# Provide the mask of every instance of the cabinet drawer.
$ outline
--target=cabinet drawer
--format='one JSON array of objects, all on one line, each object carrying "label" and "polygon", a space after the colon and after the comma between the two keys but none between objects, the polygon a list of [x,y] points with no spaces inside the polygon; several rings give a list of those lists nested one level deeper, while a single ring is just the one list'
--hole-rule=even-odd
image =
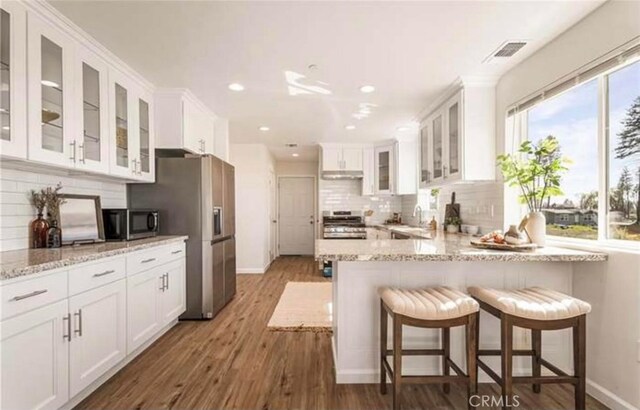
[{"label": "cabinet drawer", "polygon": [[68,296],[68,271],[61,271],[53,274],[0,287],[1,307],[0,319],[4,320],[9,317],[52,303],[65,298]]},{"label": "cabinet drawer", "polygon": [[124,257],[118,258],[96,263],[85,265],[69,270],[69,294],[74,295],[126,277],[126,262]]},{"label": "cabinet drawer", "polygon": [[185,257],[186,253],[186,247],[185,242],[180,242],[164,247],[166,253],[166,257],[165,262],[171,261]]}]

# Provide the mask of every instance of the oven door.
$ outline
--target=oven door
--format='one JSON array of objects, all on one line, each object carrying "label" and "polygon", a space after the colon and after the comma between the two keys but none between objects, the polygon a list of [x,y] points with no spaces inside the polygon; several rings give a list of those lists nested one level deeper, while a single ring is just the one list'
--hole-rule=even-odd
[{"label": "oven door", "polygon": [[157,235],[159,227],[158,224],[158,211],[135,211],[129,210],[128,239],[137,239],[149,237]]}]

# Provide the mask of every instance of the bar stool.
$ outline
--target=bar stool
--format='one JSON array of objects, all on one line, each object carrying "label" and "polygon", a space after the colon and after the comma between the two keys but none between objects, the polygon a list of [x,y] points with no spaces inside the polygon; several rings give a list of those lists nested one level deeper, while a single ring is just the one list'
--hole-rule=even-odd
[{"label": "bar stool", "polygon": [[[380,288],[381,308],[380,344],[381,369],[380,388],[382,394],[386,394],[387,384],[386,376],[388,371],[392,381],[393,405],[394,410],[400,409],[399,395],[402,383],[423,384],[441,383],[445,393],[449,393],[451,383],[466,383],[469,396],[477,391],[476,341],[479,305],[474,299],[462,292],[446,287],[434,287],[432,288],[416,289]],[[402,325],[424,328],[441,328],[443,344],[440,349],[417,349],[407,350],[402,348]],[[402,376],[402,355],[415,356],[442,356],[443,376]],[[450,358],[450,328],[465,325],[467,357],[467,375]],[[393,319],[393,350],[387,350],[387,336],[388,314]],[[386,358],[393,355],[393,370]],[[449,369],[453,369],[456,375],[450,375]]]},{"label": "bar stool", "polygon": [[[515,290],[506,290],[476,287],[471,287],[467,290],[479,303],[481,308],[501,320],[501,350],[478,350],[477,365],[502,387],[503,409],[510,409],[514,385],[519,383],[532,384],[533,392],[540,393],[542,383],[566,383],[573,384],[575,388],[575,408],[580,410],[585,409],[586,390],[586,315],[592,309],[588,303],[556,291],[537,287]],[[569,375],[551,363],[541,357],[541,331],[573,328],[573,346],[574,376]],[[513,330],[514,326],[531,329],[532,341],[531,350],[513,350]],[[514,377],[512,373],[513,355],[522,356],[532,356],[532,377]],[[501,377],[488,367],[478,356],[497,355],[501,356]],[[550,370],[556,376],[541,376],[541,365]]]}]

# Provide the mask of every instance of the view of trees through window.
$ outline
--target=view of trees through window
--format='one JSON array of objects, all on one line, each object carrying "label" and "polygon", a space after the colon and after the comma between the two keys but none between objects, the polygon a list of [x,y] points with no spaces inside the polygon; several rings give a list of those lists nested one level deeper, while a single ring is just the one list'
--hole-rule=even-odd
[{"label": "view of trees through window", "polygon": [[528,111],[528,138],[535,142],[552,134],[560,141],[561,154],[572,160],[568,172],[562,177],[561,186],[564,195],[551,198],[543,209],[547,220],[547,234],[552,235],[588,239],[598,239],[599,194],[599,177],[598,130],[603,121],[608,121],[607,145],[607,204],[608,238],[640,241],[640,62],[636,62],[611,73],[605,77],[608,92],[606,118],[598,118],[599,80],[594,79],[535,106]]}]

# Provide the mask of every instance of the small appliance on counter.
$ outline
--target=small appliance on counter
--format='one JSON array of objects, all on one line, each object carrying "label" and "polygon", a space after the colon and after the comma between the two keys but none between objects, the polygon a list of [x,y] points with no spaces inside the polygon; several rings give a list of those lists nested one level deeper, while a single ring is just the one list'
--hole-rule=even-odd
[{"label": "small appliance on counter", "polygon": [[151,237],[158,235],[159,229],[159,211],[152,209],[103,209],[102,212],[104,227],[104,236],[107,241],[126,241]]}]

